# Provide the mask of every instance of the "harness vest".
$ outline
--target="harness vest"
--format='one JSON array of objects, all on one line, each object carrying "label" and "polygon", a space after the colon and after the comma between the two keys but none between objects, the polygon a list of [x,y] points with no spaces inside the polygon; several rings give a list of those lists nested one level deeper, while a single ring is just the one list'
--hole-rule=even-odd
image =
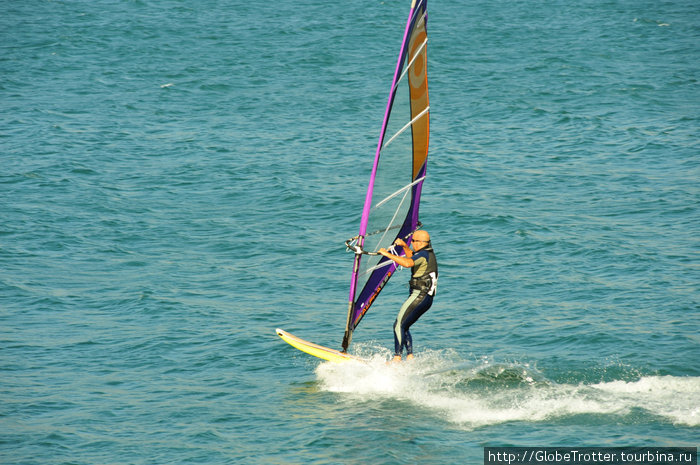
[{"label": "harness vest", "polygon": [[438,267],[436,258],[432,247],[428,246],[413,254],[412,258],[414,262],[412,269],[412,276],[409,282],[409,286],[411,290],[418,290],[434,297],[436,291],[438,276]]}]

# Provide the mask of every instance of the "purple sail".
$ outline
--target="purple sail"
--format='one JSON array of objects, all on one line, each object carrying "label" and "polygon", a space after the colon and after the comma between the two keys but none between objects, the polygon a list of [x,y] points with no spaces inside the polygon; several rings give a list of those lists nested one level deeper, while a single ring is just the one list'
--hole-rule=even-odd
[{"label": "purple sail", "polygon": [[[429,136],[429,108],[427,70],[426,0],[414,0],[409,15],[392,83],[375,155],[356,243],[363,251],[373,253],[382,248],[389,248],[397,238],[403,238],[410,243],[411,235],[419,225],[419,209],[420,195],[426,172]],[[347,323],[342,345],[345,352],[351,341],[353,332],[396,269],[396,264],[382,256],[356,253],[354,260],[350,287]]]}]

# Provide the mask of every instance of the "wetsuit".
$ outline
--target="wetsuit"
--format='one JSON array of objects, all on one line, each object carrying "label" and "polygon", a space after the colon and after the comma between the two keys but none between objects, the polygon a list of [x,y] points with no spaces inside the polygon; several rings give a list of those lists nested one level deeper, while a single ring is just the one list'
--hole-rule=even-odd
[{"label": "wetsuit", "polygon": [[414,253],[411,257],[414,263],[412,270],[412,277],[409,283],[410,295],[401,307],[394,325],[395,355],[400,356],[405,347],[407,354],[412,354],[412,340],[409,330],[410,326],[414,323],[431,307],[436,291],[438,273],[437,262],[432,247],[428,246]]}]

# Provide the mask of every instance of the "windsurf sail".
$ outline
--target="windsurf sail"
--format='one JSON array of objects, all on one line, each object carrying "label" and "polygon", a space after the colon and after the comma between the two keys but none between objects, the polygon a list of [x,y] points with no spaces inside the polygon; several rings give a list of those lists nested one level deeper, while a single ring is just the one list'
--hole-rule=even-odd
[{"label": "windsurf sail", "polygon": [[351,278],[347,322],[342,344],[343,351],[347,351],[354,331],[398,266],[392,261],[375,253],[381,248],[389,249],[397,238],[403,238],[409,245],[413,233],[419,226],[419,205],[422,186],[426,175],[429,133],[429,107],[427,73],[427,38],[426,25],[427,19],[426,0],[413,0],[411,6],[382,124],[360,223],[359,234],[346,243],[355,254]]}]

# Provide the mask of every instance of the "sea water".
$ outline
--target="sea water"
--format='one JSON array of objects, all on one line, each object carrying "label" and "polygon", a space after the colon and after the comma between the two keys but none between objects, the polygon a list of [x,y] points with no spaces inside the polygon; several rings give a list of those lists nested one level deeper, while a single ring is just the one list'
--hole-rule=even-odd
[{"label": "sea water", "polygon": [[0,462],[10,464],[481,464],[486,446],[697,446],[700,435],[700,287],[699,4],[694,1],[430,1],[428,41],[432,144],[420,218],[432,236],[441,271],[436,304],[412,329],[417,358],[411,363],[386,366],[393,347],[392,323],[407,290],[408,271],[398,273],[357,330],[351,351],[372,359],[368,365],[328,365],[295,350],[274,335],[276,326],[326,346],[339,348],[344,328],[352,257],[342,242],[357,233],[370,167],[410,2],[247,1],[29,1],[3,3],[0,29]]}]

